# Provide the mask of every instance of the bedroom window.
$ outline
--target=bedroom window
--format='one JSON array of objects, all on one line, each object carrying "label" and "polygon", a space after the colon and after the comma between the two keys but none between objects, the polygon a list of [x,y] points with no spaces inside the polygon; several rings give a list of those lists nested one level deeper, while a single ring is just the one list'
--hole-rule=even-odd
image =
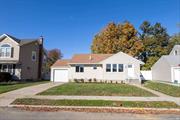
[{"label": "bedroom window", "polygon": [[11,46],[7,44],[4,44],[0,46],[0,57],[11,57]]},{"label": "bedroom window", "polygon": [[123,72],[123,64],[118,64],[118,72]]},{"label": "bedroom window", "polygon": [[106,72],[111,72],[111,64],[106,64]]},{"label": "bedroom window", "polygon": [[117,72],[117,64],[113,64],[113,72]]},{"label": "bedroom window", "polygon": [[84,72],[84,66],[82,65],[78,65],[75,67],[75,71],[78,72]]},{"label": "bedroom window", "polygon": [[34,51],[32,51],[32,61],[36,61],[36,52]]}]

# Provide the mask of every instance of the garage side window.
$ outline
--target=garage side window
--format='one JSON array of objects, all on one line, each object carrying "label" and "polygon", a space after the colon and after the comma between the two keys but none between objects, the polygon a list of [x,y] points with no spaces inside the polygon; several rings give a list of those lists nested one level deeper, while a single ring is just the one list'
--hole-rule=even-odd
[{"label": "garage side window", "polygon": [[75,69],[76,72],[84,72],[84,66],[82,65],[77,65]]}]

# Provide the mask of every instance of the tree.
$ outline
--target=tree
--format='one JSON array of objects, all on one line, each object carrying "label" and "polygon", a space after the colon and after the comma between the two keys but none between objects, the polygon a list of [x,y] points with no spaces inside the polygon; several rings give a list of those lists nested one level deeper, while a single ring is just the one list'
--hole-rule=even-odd
[{"label": "tree", "polygon": [[58,49],[51,49],[53,50],[46,51],[46,53],[45,60],[43,61],[45,61],[43,66],[43,70],[46,71],[50,71],[50,68],[57,60],[62,58],[63,56],[60,50]]},{"label": "tree", "polygon": [[144,21],[140,26],[140,31],[141,29],[142,33],[140,33],[140,37],[142,40],[144,46],[144,50],[141,54],[140,57],[146,64],[141,68],[146,70],[151,68],[154,63],[163,55],[164,55],[168,54],[168,50],[169,36],[166,30],[160,23],[156,23],[153,25],[149,24],[151,23],[147,21]]},{"label": "tree", "polygon": [[170,38],[168,48],[168,52],[169,54],[174,46],[175,45],[180,45],[180,33],[174,35]]},{"label": "tree", "polygon": [[111,53],[116,53],[120,51],[121,51],[133,56],[138,56],[141,51],[143,50],[143,46],[141,41],[139,39],[137,35],[137,31],[134,27],[133,25],[128,22],[125,22],[121,24],[110,23],[99,33],[94,37],[93,42],[91,48],[92,52],[95,53],[102,53],[107,54]]}]

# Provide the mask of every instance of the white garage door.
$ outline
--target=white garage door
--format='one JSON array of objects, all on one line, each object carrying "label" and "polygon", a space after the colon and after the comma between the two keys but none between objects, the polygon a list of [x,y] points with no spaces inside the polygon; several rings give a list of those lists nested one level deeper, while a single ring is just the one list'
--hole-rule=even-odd
[{"label": "white garage door", "polygon": [[54,82],[68,82],[68,70],[66,69],[55,69],[54,72]]},{"label": "white garage door", "polygon": [[178,81],[176,82],[180,83],[180,68],[175,68],[174,71],[174,81]]}]

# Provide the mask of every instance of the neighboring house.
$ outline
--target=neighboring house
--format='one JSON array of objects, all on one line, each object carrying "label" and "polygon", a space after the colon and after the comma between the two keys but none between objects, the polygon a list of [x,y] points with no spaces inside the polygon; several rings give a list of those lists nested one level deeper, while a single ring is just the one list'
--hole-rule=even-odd
[{"label": "neighboring house", "polygon": [[152,69],[152,80],[156,80],[163,81],[167,82],[180,83],[180,45],[175,45],[173,49],[172,50],[169,55],[164,55],[153,65],[151,69]]},{"label": "neighboring house", "polygon": [[0,72],[8,72],[12,74],[14,79],[40,79],[41,77],[42,62],[43,46],[43,39],[42,37],[38,39],[19,39],[14,37],[7,34],[4,34],[0,36]]},{"label": "neighboring house", "polygon": [[66,60],[57,60],[51,68],[51,81],[58,82],[67,82],[72,81],[76,79],[83,79],[88,81],[90,79],[95,79],[98,81],[106,81],[104,80],[111,81],[123,81],[130,80],[133,82],[141,82],[140,79],[140,65],[144,63],[122,52],[120,52],[116,54],[77,54],[72,57],[72,59]]}]

